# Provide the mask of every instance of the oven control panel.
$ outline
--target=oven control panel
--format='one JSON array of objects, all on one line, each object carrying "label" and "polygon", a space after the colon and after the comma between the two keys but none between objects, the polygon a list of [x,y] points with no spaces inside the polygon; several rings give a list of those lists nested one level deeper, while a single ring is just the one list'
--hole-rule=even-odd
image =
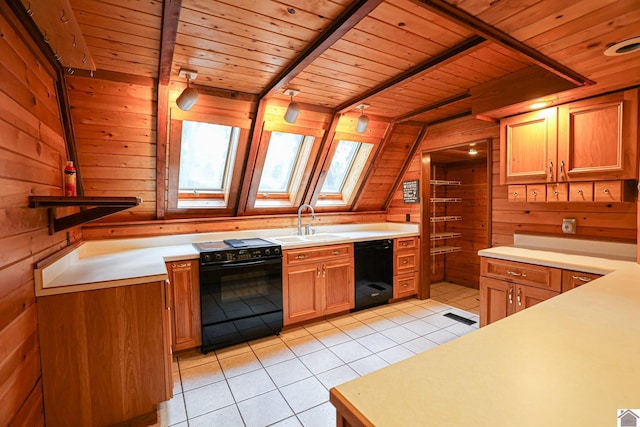
[{"label": "oven control panel", "polygon": [[201,262],[207,264],[214,264],[241,261],[247,261],[281,257],[281,249],[278,245],[274,247],[238,249],[218,251],[205,253],[201,253]]}]

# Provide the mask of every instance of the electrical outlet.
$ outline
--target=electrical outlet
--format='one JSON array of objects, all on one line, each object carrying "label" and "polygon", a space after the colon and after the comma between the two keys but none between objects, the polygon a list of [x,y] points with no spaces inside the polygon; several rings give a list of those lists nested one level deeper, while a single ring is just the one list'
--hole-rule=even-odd
[{"label": "electrical outlet", "polygon": [[562,224],[562,229],[563,233],[568,234],[576,234],[576,219],[572,218],[564,218]]},{"label": "electrical outlet", "polygon": [[408,222],[410,222],[410,214],[408,213],[406,213],[405,217],[405,221]]}]

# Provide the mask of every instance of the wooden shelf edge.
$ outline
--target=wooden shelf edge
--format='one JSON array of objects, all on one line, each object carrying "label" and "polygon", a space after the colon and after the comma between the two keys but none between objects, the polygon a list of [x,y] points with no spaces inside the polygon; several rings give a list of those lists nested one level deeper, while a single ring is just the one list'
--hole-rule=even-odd
[{"label": "wooden shelf edge", "polygon": [[[29,208],[49,208],[49,235],[59,231],[89,222],[118,212],[127,209],[137,206],[142,203],[142,199],[138,197],[73,197],[51,196],[29,196]],[[55,212],[57,207],[93,207],[90,209],[86,209],[76,213],[59,218],[56,217]]]}]

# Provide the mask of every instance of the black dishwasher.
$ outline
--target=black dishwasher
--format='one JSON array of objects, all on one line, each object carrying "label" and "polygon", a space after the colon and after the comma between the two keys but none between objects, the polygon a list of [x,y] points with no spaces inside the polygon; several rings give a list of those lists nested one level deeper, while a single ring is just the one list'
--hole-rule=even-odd
[{"label": "black dishwasher", "polygon": [[379,305],[386,304],[393,295],[393,239],[378,240],[354,243],[355,261],[355,308],[350,311],[355,311]]}]

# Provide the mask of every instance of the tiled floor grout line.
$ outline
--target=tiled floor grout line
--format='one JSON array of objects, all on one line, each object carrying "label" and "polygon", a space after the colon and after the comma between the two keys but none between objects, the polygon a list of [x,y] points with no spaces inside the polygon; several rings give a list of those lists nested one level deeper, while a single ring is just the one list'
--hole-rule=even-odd
[{"label": "tiled floor grout line", "polygon": [[[180,383],[185,420],[171,425],[193,426],[196,418],[209,416],[216,412],[233,407],[243,424],[249,424],[238,404],[276,391],[292,415],[268,425],[276,425],[282,422],[303,425],[305,420],[299,415],[316,410],[312,414],[322,413],[321,406],[326,405],[329,397],[328,392],[334,381],[342,381],[344,372],[336,373],[333,378],[327,373],[344,368],[357,378],[373,370],[379,369],[380,363],[387,366],[423,351],[418,344],[408,348],[408,343],[424,339],[434,347],[440,344],[428,338],[427,335],[446,332],[444,342],[470,331],[461,326],[448,330],[459,322],[438,320],[445,312],[466,311],[435,300],[409,300],[390,305],[344,315],[324,321],[317,322],[286,330],[275,339],[271,337],[249,343],[214,353],[214,357],[204,358],[196,364],[182,364],[189,359],[189,355],[181,355],[177,357],[178,374],[177,379]],[[193,395],[194,391],[224,381],[233,402],[228,405],[195,415],[187,413],[187,393]],[[305,387],[301,382],[311,379],[321,386],[327,397],[318,404],[309,399],[297,413],[283,390],[290,386]],[[185,390],[184,371],[216,362],[222,378]],[[229,381],[236,377],[260,371],[267,376],[271,385],[253,395],[253,390],[245,397],[238,395],[238,382],[232,387]],[[270,368],[294,359],[310,374],[279,385],[283,380],[278,380]],[[248,370],[233,366],[233,362],[228,361],[228,366],[223,369],[223,360],[249,353],[257,363]],[[357,341],[377,333],[393,345],[375,350]],[[306,357],[326,350],[336,361],[325,366],[312,368],[313,357]],[[285,349],[293,356],[279,360],[277,354]],[[349,350],[349,343],[356,343],[364,352]],[[306,345],[305,337],[315,344],[306,351],[302,346]],[[272,348],[275,360],[269,361],[270,354],[265,349]],[[471,316],[477,321],[477,315],[466,312]],[[230,369],[234,369],[234,375],[229,377]],[[316,397],[324,398],[323,394],[316,393]],[[378,328],[371,326],[380,321]],[[353,366],[358,362],[362,364],[357,368]],[[313,386],[317,392],[322,389]],[[370,357],[369,362],[361,363]],[[296,388],[289,388],[289,393]],[[300,401],[295,405],[300,407]]]}]

